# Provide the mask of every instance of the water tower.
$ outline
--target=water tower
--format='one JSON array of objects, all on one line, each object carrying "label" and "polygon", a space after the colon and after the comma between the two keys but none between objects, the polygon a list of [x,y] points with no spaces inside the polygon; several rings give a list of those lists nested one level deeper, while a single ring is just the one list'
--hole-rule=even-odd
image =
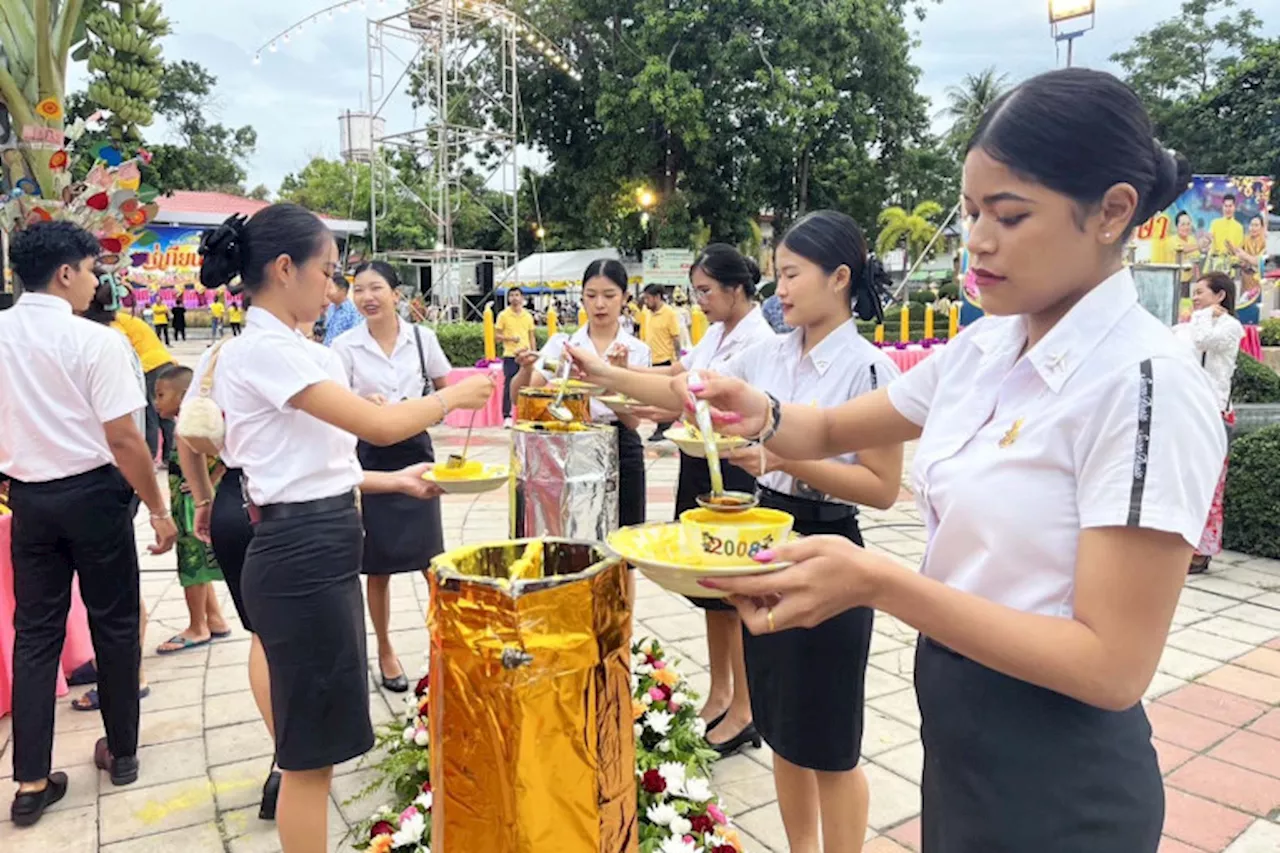
[{"label": "water tower", "polygon": [[372,161],[376,142],[386,135],[386,120],[381,116],[375,116],[363,111],[358,112],[346,111],[339,116],[340,132],[340,155],[344,161],[368,164]]}]

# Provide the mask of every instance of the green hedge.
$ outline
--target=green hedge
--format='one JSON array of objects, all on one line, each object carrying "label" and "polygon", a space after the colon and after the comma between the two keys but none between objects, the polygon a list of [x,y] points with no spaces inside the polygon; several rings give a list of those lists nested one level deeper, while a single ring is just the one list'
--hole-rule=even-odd
[{"label": "green hedge", "polygon": [[1280,403],[1280,377],[1273,370],[1242,351],[1237,358],[1237,366],[1232,385],[1232,401],[1237,404],[1250,403]]},{"label": "green hedge", "polygon": [[[435,329],[443,351],[454,367],[470,367],[485,357],[483,323],[452,323],[438,325]],[[537,342],[540,347],[547,341],[547,332],[545,327],[536,327],[535,332]],[[501,343],[496,349],[501,353]]]},{"label": "green hedge", "polygon": [[1260,327],[1260,337],[1262,346],[1273,347],[1280,347],[1280,318],[1271,318],[1263,321]]},{"label": "green hedge", "polygon": [[1280,513],[1280,478],[1275,475],[1280,468],[1280,425],[1264,428],[1238,438],[1232,443],[1224,501],[1224,548],[1266,558],[1280,558],[1280,534],[1277,529],[1277,517]]},{"label": "green hedge", "polygon": [[936,301],[938,297],[936,293],[930,290],[921,290],[910,293],[909,300],[913,305],[929,305]]}]

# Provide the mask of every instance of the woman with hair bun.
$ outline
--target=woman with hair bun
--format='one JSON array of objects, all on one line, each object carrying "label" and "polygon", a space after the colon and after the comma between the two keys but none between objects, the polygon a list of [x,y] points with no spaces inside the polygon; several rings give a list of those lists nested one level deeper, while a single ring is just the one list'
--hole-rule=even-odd
[{"label": "woman with hair bun", "polygon": [[1143,310],[1122,255],[1131,230],[1171,203],[1188,185],[1189,164],[1153,139],[1150,120],[1135,93],[1108,73],[1069,68],[1031,78],[994,102],[975,130],[964,164],[963,203],[970,221],[968,247],[987,316],[893,384],[832,409],[786,404],[734,377],[715,377],[675,392],[708,400],[725,432],[758,437],[783,459],[813,458],[918,439],[911,480],[929,536],[919,571],[832,537],[812,537],[759,556],[795,563],[777,574],[706,582],[732,594],[748,630],[765,637],[819,623],[852,606],[872,606],[920,630],[914,670],[924,751],[922,853],[1157,853],[1164,816],[1163,782],[1141,700],[1157,667],[1192,554],[1204,527],[1226,447],[1218,403],[1203,370],[1163,323]]},{"label": "woman with hair bun", "polygon": [[[795,631],[742,637],[750,710],[755,724],[743,733],[762,738],[772,748],[775,787],[791,851],[859,850],[867,829],[869,794],[866,777],[860,767],[865,679],[874,612],[867,606],[850,605]],[[572,352],[581,372],[599,383],[666,409],[683,410],[685,398],[674,393],[672,383],[684,383],[694,376],[732,375],[747,385],[803,407],[834,406],[873,392],[899,375],[892,361],[858,333],[854,314],[869,318],[878,311],[884,272],[869,254],[864,234],[853,219],[836,211],[817,211],[797,221],[779,243],[776,254],[777,289],[791,333],[784,336],[761,330],[758,339],[735,358],[667,379],[620,370],[577,350]],[[728,460],[756,480],[761,505],[791,513],[796,531],[807,536],[827,535],[852,547],[862,545],[857,505],[887,508],[898,499],[904,454],[901,443],[886,442],[880,447],[814,457],[814,461],[787,461],[759,446],[733,452]],[[735,278],[726,252],[717,249],[709,265],[731,281]],[[709,266],[704,257],[694,273]]]},{"label": "woman with hair bun", "polygon": [[[380,405],[424,397],[445,386],[451,367],[433,330],[402,321],[396,310],[400,281],[395,269],[384,261],[369,261],[356,268],[350,290],[350,299],[365,320],[332,342],[332,349],[341,359],[352,391]],[[410,685],[390,640],[390,581],[393,574],[425,570],[433,558],[445,549],[440,500],[420,501],[400,493],[367,496],[362,513],[365,531],[362,571],[367,576],[368,606],[377,641],[380,679],[384,690],[406,693]],[[394,445],[381,447],[362,439],[357,446],[358,459],[365,470],[394,471],[410,465],[436,462],[430,435],[424,431]]]},{"label": "woman with hair bun", "polygon": [[359,582],[363,537],[357,489],[370,493],[398,492],[425,499],[440,493],[422,479],[426,464],[392,472],[363,472],[356,457],[356,437],[384,447],[407,439],[440,421],[450,409],[483,407],[494,389],[488,377],[478,377],[421,398],[380,406],[351,392],[339,357],[296,331],[319,318],[331,276],[339,265],[336,244],[326,225],[313,214],[293,204],[274,204],[248,218],[233,216],[201,242],[203,285],[218,288],[237,277],[252,299],[244,333],[206,356],[197,375],[212,369],[212,398],[225,416],[225,449],[240,467],[254,530],[245,555],[240,589],[244,610],[265,655],[271,704],[262,710],[276,741],[276,761],[282,771],[277,818],[284,853],[311,853],[327,849],[327,799],[334,765],[368,752],[372,745],[363,605]]}]

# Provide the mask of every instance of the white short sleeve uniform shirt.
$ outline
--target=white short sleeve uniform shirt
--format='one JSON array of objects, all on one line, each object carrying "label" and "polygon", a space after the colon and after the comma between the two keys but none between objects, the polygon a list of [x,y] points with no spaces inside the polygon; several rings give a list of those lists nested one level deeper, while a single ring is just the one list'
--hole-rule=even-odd
[{"label": "white short sleeve uniform shirt", "polygon": [[[452,369],[433,330],[401,321],[397,338],[390,357],[383,351],[365,322],[333,341],[332,349],[340,358],[352,390],[364,398],[378,393],[391,402],[422,397],[425,389],[430,393],[429,383],[443,381]],[[420,355],[418,347],[419,339],[422,347]]]},{"label": "white short sleeve uniform shirt", "polygon": [[1061,617],[1073,616],[1075,564],[1080,530],[1097,527],[1138,527],[1175,533],[1194,546],[1200,539],[1227,446],[1216,399],[1205,373],[1169,330],[1140,306],[1127,268],[1096,287],[1025,355],[1026,327],[1022,317],[985,317],[889,387],[889,398],[898,411],[924,429],[913,462],[912,483],[930,535],[922,570],[927,576],[1019,610]]},{"label": "white short sleeve uniform shirt", "polygon": [[[539,369],[548,361],[559,362],[566,343],[574,347],[594,352],[594,345],[590,339],[588,326],[584,325],[576,330],[572,336],[558,334],[547,341],[540,353],[538,365]],[[610,348],[620,344],[626,347],[628,354],[628,365],[638,367],[651,367],[651,352],[648,346],[632,335],[620,328],[619,332]],[[590,402],[590,411],[593,421],[597,423],[614,423],[617,419],[615,413],[593,397]],[[548,379],[553,378],[553,374],[549,371],[541,370]]]}]

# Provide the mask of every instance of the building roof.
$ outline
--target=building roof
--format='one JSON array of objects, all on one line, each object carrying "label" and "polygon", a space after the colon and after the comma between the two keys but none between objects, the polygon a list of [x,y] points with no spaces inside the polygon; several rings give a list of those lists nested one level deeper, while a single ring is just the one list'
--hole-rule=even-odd
[{"label": "building roof", "polygon": [[[208,226],[218,225],[232,214],[251,215],[268,206],[269,202],[218,192],[176,190],[170,195],[157,197],[156,201],[161,210],[154,221],[158,224]],[[363,235],[367,228],[365,221],[341,220],[321,215],[332,231],[343,236]]]}]

